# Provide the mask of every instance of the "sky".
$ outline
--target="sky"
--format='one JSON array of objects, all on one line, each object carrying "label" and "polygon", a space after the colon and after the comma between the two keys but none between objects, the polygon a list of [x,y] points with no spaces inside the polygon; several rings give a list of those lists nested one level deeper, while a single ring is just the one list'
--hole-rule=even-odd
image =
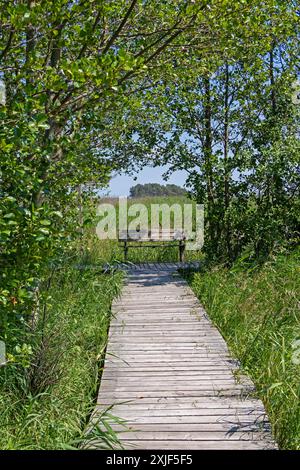
[{"label": "sky", "polygon": [[[187,175],[186,171],[177,171],[173,173],[167,181],[163,180],[162,175],[167,170],[168,166],[163,166],[159,167],[146,167],[141,171],[135,174],[135,176],[122,175],[116,175],[112,177],[108,190],[101,191],[101,194],[105,195],[116,196],[128,196],[131,187],[137,184],[153,183],[166,184],[174,184],[178,185],[182,187],[184,186]],[[134,176],[136,179],[134,181]]]}]

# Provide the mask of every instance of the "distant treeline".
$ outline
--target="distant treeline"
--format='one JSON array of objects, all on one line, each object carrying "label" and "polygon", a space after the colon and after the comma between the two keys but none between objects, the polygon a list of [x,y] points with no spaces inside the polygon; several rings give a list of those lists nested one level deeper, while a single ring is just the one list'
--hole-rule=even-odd
[{"label": "distant treeline", "polygon": [[130,188],[130,197],[135,198],[139,197],[156,196],[187,196],[187,191],[181,187],[174,184],[161,185],[157,183],[148,183],[146,184],[138,184]]}]

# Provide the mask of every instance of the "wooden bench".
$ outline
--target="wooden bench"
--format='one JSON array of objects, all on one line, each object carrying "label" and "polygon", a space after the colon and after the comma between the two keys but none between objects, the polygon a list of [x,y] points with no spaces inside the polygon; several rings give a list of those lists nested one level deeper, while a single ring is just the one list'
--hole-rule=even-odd
[{"label": "wooden bench", "polygon": [[160,229],[159,230],[139,231],[126,231],[119,234],[119,241],[120,245],[123,245],[125,262],[128,258],[128,252],[129,248],[141,248],[148,247],[155,248],[161,246],[177,246],[179,253],[179,261],[184,263],[184,259],[186,244],[186,238],[183,231],[171,229],[170,230]]}]

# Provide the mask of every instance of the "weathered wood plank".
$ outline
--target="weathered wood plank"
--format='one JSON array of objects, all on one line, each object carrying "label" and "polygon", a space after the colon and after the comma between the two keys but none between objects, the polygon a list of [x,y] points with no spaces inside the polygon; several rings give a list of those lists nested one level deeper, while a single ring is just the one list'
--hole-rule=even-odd
[{"label": "weathered wood plank", "polygon": [[[142,397],[133,399],[126,401],[114,401],[113,409],[124,406],[129,409],[137,409],[135,410],[143,409],[152,410],[169,409],[171,410],[175,408],[179,410],[189,408],[193,410],[202,410],[206,411],[210,409],[215,410],[221,409],[232,410],[249,409],[252,411],[256,410],[265,411],[261,401],[248,398],[241,399],[236,397],[232,398],[222,397],[216,397],[210,396],[208,397],[200,397],[191,399],[190,397],[152,397],[144,398]],[[99,408],[107,405],[107,399],[100,399],[98,402]],[[113,402],[109,402],[110,405]]]},{"label": "weathered wood plank", "polygon": [[242,391],[245,387],[242,385],[236,385],[234,381],[225,381],[223,382],[217,381],[197,383],[192,382],[185,385],[179,384],[171,384],[167,382],[165,383],[162,381],[157,383],[151,382],[148,383],[144,386],[138,383],[129,383],[124,386],[118,382],[112,380],[103,382],[102,387],[102,392],[104,393],[112,390],[116,393],[127,393],[137,392],[139,393],[148,392],[146,393],[160,391],[163,393],[167,391],[177,392],[196,392],[209,391],[215,392],[220,391],[222,392],[226,390],[233,391]]},{"label": "weathered wood plank", "polygon": [[130,426],[138,430],[140,428],[135,424],[142,424],[146,426],[151,426],[151,429],[157,430],[158,429],[163,430],[161,425],[166,425],[170,430],[170,425],[175,424],[178,428],[180,424],[188,430],[194,430],[185,425],[193,424],[197,425],[201,424],[202,430],[205,430],[204,425],[210,424],[212,429],[217,429],[217,424],[222,424],[221,429],[234,425],[239,427],[250,425],[254,422],[258,424],[264,424],[267,416],[259,414],[243,414],[238,415],[234,414],[228,414],[228,411],[220,416],[219,414],[203,415],[199,413],[192,413],[190,409],[190,414],[186,415],[182,414],[185,410],[179,410],[180,414],[175,415],[166,413],[160,415],[149,413],[136,414],[134,413],[126,413],[125,410],[115,410],[122,420],[126,421],[126,425]]},{"label": "weathered wood plank", "polygon": [[110,390],[103,390],[99,398],[100,402],[106,399],[111,399],[111,404],[118,400],[121,401],[133,399],[140,396],[142,398],[160,398],[165,395],[169,397],[188,397],[192,400],[197,397],[209,397],[213,396],[218,397],[236,397],[247,396],[249,395],[248,391],[244,391],[240,389],[233,388],[229,389],[221,389],[216,390],[169,390],[161,391],[157,390],[151,391],[132,391],[128,390],[124,391],[119,391],[117,390],[113,392]]},{"label": "weathered wood plank", "polygon": [[232,423],[241,422],[245,422],[262,421],[266,420],[266,416],[263,412],[263,410],[252,410],[247,412],[248,408],[241,409],[239,412],[226,408],[218,408],[203,410],[203,408],[199,409],[195,409],[191,408],[187,409],[184,408],[172,410],[174,409],[137,409],[135,408],[131,410],[128,406],[117,406],[113,408],[113,413],[130,422],[161,423],[167,423],[178,422],[187,423],[191,422],[196,423],[210,423],[223,422],[223,421]]},{"label": "weathered wood plank", "polygon": [[197,351],[206,350],[212,348],[215,350],[226,350],[224,343],[217,339],[208,339],[205,336],[205,341],[201,342],[188,343],[182,344],[180,342],[173,347],[166,342],[165,344],[161,343],[157,344],[145,341],[142,345],[140,344],[129,343],[125,344],[120,343],[112,345],[110,350],[116,351],[117,349],[121,351],[135,351],[139,350],[145,353],[145,345],[150,347],[153,354],[157,351],[174,351],[176,354],[176,351]]},{"label": "weathered wood plank", "polygon": [[[103,386],[106,383],[112,383],[115,387],[115,381],[117,381],[118,386],[128,386],[130,387],[138,385],[142,382],[146,383],[152,386],[157,384],[164,389],[165,387],[176,386],[184,387],[185,386],[201,386],[211,384],[232,384],[237,385],[237,380],[233,376],[227,375],[221,375],[221,374],[213,376],[214,375],[200,376],[185,376],[176,380],[176,378],[171,376],[163,377],[164,376],[158,377],[136,376],[126,377],[117,375],[114,373],[109,376],[102,376]],[[243,379],[241,382],[242,386],[248,383],[249,386],[252,383],[248,380]]]},{"label": "weathered wood plank", "polygon": [[220,440],[223,441],[224,439],[245,441],[254,440],[261,441],[267,438],[268,434],[260,431],[233,431],[231,432],[205,430],[204,432],[198,431],[146,431],[125,431],[120,433],[119,438],[123,440],[133,440],[142,439],[155,441],[158,440],[177,440],[200,441],[212,440],[216,441]]},{"label": "weathered wood plank", "polygon": [[[240,440],[222,440],[217,441],[213,440],[194,441],[190,441],[186,439],[180,440],[176,439],[172,440],[148,440],[139,438],[135,440],[126,440],[123,444],[127,450],[143,449],[176,450],[176,449],[185,450],[251,450],[270,449],[275,448],[273,444],[266,441],[258,441],[248,440],[244,441]],[[92,448],[97,448],[96,443],[90,447]]]},{"label": "weathered wood plank", "polygon": [[135,435],[154,434],[158,433],[157,439],[162,438],[162,433],[171,434],[171,438],[178,435],[178,439],[184,433],[192,434],[195,440],[208,439],[216,435],[216,439],[224,439],[224,433],[230,438],[244,437],[250,433],[261,433],[270,432],[270,425],[263,421],[255,421],[241,422],[237,423],[235,419],[233,422],[224,422],[184,423],[175,421],[170,423],[166,422],[153,423],[149,424],[149,422],[132,423],[126,422],[125,424],[126,428],[122,425],[115,425],[114,429],[120,433],[120,437],[131,437],[130,432],[133,432],[133,439]]},{"label": "weathered wood plank", "polygon": [[206,370],[198,370],[192,371],[183,369],[176,371],[170,371],[167,369],[163,370],[159,369],[155,370],[150,370],[147,374],[143,369],[137,370],[132,368],[129,375],[128,370],[112,368],[106,368],[102,376],[102,380],[109,379],[115,376],[125,380],[129,378],[141,380],[141,378],[157,380],[161,377],[167,380],[169,378],[174,379],[172,378],[176,377],[176,382],[181,381],[191,380],[199,377],[203,379],[203,380],[220,377],[224,378],[228,377],[232,378],[233,374],[226,369],[219,369],[211,371],[210,369]]}]

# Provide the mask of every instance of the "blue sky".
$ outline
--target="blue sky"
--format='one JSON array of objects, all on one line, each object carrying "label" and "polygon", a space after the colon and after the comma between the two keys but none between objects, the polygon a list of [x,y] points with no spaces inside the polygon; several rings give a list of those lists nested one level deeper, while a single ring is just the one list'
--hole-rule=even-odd
[{"label": "blue sky", "polygon": [[173,173],[168,180],[169,181],[164,181],[162,177],[163,173],[167,170],[167,166],[163,166],[159,167],[146,167],[141,171],[135,174],[136,180],[134,180],[134,176],[122,175],[115,175],[111,180],[108,190],[101,191],[102,194],[108,194],[111,196],[128,196],[130,187],[139,184],[149,183],[170,184],[175,184],[183,187],[187,176],[187,173],[184,171],[177,171]]}]

